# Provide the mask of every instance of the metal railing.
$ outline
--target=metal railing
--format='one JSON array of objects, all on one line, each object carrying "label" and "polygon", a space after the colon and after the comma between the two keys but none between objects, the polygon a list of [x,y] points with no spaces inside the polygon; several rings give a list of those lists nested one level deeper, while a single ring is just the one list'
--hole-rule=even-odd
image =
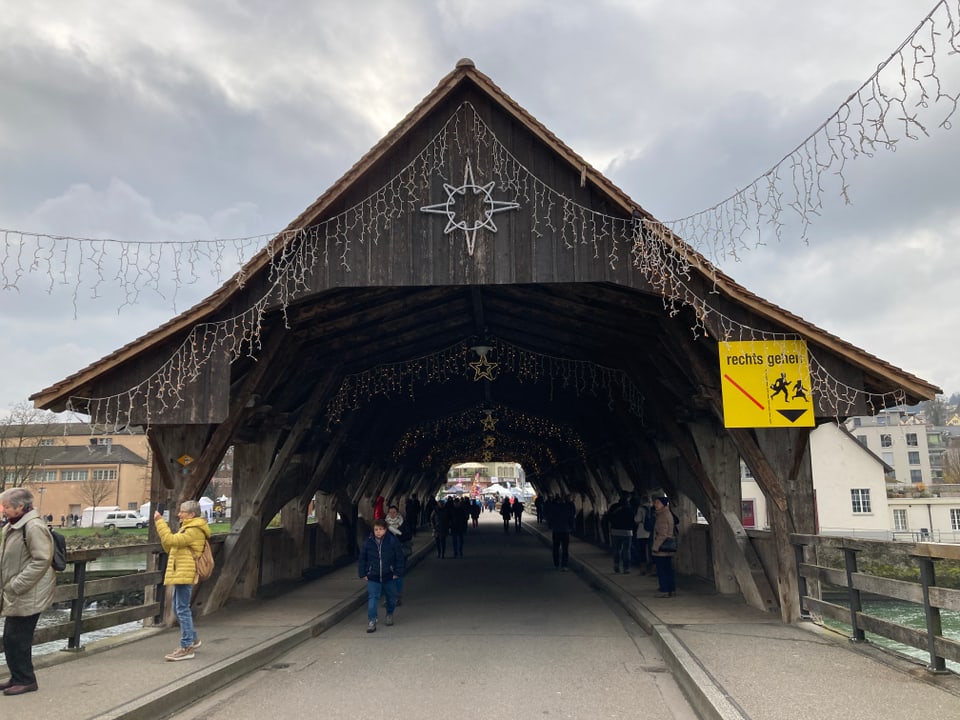
[{"label": "metal railing", "polygon": [[[960,590],[941,587],[936,585],[936,562],[960,560],[960,545],[921,543],[912,544],[875,541],[844,537],[794,534],[790,539],[796,550],[801,607],[804,612],[813,612],[851,626],[853,642],[864,642],[866,631],[927,652],[930,659],[927,668],[933,672],[947,672],[945,661],[960,662],[960,642],[943,636],[941,610],[960,611]],[[926,621],[926,630],[919,630],[865,613],[862,606],[862,593],[922,605]],[[869,551],[885,558],[901,557],[917,563],[920,571],[920,582],[891,579],[861,572],[858,565],[858,554]],[[845,589],[849,608],[808,594],[808,580]],[[843,569],[805,562],[804,548],[819,550],[830,549],[843,553]]]}]

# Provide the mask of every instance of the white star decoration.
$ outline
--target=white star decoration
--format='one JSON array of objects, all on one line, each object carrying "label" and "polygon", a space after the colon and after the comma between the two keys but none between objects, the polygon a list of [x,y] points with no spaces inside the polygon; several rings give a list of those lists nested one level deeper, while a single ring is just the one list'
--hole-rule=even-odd
[{"label": "white star decoration", "polygon": [[[493,232],[498,232],[492,217],[495,213],[518,209],[520,203],[493,200],[491,193],[495,185],[494,181],[482,186],[476,185],[474,178],[471,163],[467,158],[465,169],[463,185],[456,187],[444,182],[444,188],[448,196],[446,202],[420,207],[421,212],[447,215],[448,221],[443,233],[449,234],[455,230],[463,230],[466,237],[468,253],[472,257],[475,245],[476,232],[483,227]],[[464,207],[459,210],[456,206],[458,196],[465,198],[468,190],[475,196],[484,195],[480,202],[482,218],[468,218],[463,216]]]}]

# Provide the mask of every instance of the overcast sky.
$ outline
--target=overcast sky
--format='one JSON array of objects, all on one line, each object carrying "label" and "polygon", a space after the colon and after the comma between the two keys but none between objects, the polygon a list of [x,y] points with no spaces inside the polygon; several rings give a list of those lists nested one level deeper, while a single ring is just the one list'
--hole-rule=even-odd
[{"label": "overcast sky", "polygon": [[[231,0],[102,3],[85,0],[0,0],[0,228],[68,236],[140,241],[177,241],[258,235],[282,229],[413,108],[463,56],[647,210],[664,221],[695,214],[753,182],[818,128],[917,27],[935,3],[898,0],[744,0],[722,3],[715,0],[467,0],[275,2]],[[931,124],[928,136],[853,162],[846,177],[853,205],[844,205],[836,185],[827,185],[822,212],[801,243],[798,229],[722,268],[755,293],[950,393],[960,391],[960,127],[948,131]],[[96,299],[52,283],[46,270],[13,279],[8,258],[0,291],[0,333],[6,350],[0,375],[0,412],[101,358],[198,301],[217,287],[208,269],[193,286],[146,291],[131,306],[107,281]],[[942,56],[936,72],[960,87],[959,60]],[[19,236],[7,235],[5,253],[18,252]]]}]

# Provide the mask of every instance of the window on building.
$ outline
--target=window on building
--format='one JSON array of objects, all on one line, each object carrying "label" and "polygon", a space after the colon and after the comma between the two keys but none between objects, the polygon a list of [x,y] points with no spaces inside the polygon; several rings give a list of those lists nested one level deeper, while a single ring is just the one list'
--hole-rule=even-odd
[{"label": "window on building", "polygon": [[912,447],[918,447],[918,435],[915,433],[906,433],[906,442],[907,446]]},{"label": "window on building", "polygon": [[956,508],[951,508],[950,513],[951,529],[955,531],[960,530],[960,509]]},{"label": "window on building", "polygon": [[857,436],[856,437],[857,441],[864,447],[868,447],[868,439],[866,435],[859,435]]},{"label": "window on building", "polygon": [[851,491],[852,512],[855,514],[863,514],[871,512],[870,489],[854,488]]},{"label": "window on building", "polygon": [[50,470],[43,470],[39,471],[35,471],[32,475],[32,482],[37,484],[55,482],[57,478],[57,474],[56,471]]},{"label": "window on building", "polygon": [[907,511],[904,509],[893,509],[894,529],[896,531],[904,531],[908,530],[907,521]]},{"label": "window on building", "polygon": [[108,437],[100,437],[91,439],[91,443],[100,446],[112,446],[113,439]]},{"label": "window on building", "polygon": [[49,447],[55,445],[55,439],[45,438],[47,439],[39,439],[38,445],[42,447]]},{"label": "window on building", "polygon": [[908,454],[908,463],[911,465],[920,465],[920,453],[917,451],[909,451]]},{"label": "window on building", "polygon": [[65,470],[60,472],[62,481],[67,482],[86,481],[88,476],[88,470]]},{"label": "window on building", "polygon": [[742,500],[741,505],[742,525],[746,528],[752,528],[756,526],[755,511],[755,500]]},{"label": "window on building", "polygon": [[853,424],[854,428],[858,428],[861,427],[862,421],[860,417],[857,417],[853,418]]},{"label": "window on building", "polygon": [[910,481],[914,484],[918,484],[923,482],[923,478],[922,471],[918,469],[910,469]]},{"label": "window on building", "polygon": [[18,470],[16,471],[6,471],[4,474],[5,484],[9,486],[20,486],[25,479],[25,471]]},{"label": "window on building", "polygon": [[114,468],[109,470],[92,470],[92,479],[95,481],[112,481],[117,479],[117,472]]},{"label": "window on building", "polygon": [[879,426],[884,426],[887,424],[886,419],[885,417],[879,416],[876,419],[876,424]]},{"label": "window on building", "polygon": [[892,436],[889,434],[880,434],[881,447],[886,448],[892,447],[893,443],[892,442]]}]

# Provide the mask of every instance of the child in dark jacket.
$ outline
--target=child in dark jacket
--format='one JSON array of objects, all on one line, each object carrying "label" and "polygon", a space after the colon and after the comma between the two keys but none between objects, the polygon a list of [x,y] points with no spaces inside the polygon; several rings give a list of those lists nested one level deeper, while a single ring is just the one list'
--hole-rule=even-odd
[{"label": "child in dark jacket", "polygon": [[405,560],[399,540],[387,530],[387,523],[380,518],[373,522],[373,532],[366,540],[361,550],[358,565],[359,578],[367,580],[368,600],[368,633],[375,632],[378,618],[378,606],[381,593],[386,594],[386,626],[393,626],[393,613],[396,607],[397,593],[397,582],[403,575],[405,567]]}]

